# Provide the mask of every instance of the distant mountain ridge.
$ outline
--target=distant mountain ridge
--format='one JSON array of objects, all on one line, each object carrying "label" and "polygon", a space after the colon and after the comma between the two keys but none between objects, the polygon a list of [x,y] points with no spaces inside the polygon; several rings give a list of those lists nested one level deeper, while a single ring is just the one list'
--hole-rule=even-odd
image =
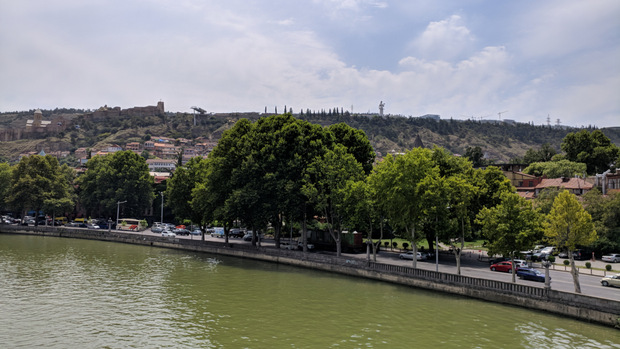
[{"label": "distant mountain ridge", "polygon": [[[360,115],[351,115],[347,112],[341,113],[334,109],[334,114],[324,112],[295,114],[295,117],[324,126],[342,122],[364,131],[379,156],[404,152],[414,147],[417,138],[427,147],[440,146],[456,154],[464,154],[468,147],[480,147],[487,157],[497,163],[507,162],[514,158],[523,156],[529,148],[538,148],[547,142],[559,152],[562,140],[568,133],[580,130],[580,128],[545,126],[527,124],[452,120],[435,120],[427,118],[412,118],[396,116]],[[19,153],[43,150],[47,151],[56,150],[74,151],[79,147],[96,148],[108,144],[124,145],[131,142],[143,142],[148,135],[193,139],[201,137],[215,141],[239,119],[246,118],[255,121],[268,114],[256,113],[220,113],[216,114],[164,113],[110,116],[93,119],[88,112],[74,109],[43,110],[44,119],[60,114],[67,115],[71,123],[66,130],[57,134],[35,134],[26,139],[0,142],[0,158],[13,161]],[[31,118],[31,112],[0,113],[0,127],[7,133]],[[620,127],[600,129],[614,143],[620,146]],[[589,127],[591,131],[597,128]]]}]

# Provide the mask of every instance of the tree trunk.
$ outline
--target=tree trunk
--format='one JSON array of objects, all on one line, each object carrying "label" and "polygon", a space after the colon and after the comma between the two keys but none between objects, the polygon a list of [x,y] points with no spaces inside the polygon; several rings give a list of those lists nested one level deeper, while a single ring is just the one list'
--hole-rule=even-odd
[{"label": "tree trunk", "polygon": [[455,246],[452,246],[453,250],[455,254],[457,267],[457,275],[461,275],[461,271],[460,266],[461,268],[461,258],[462,252],[464,248],[464,223],[463,219],[461,219],[462,223],[462,229],[460,238],[461,242],[461,246],[460,249],[456,249]]},{"label": "tree trunk", "polygon": [[579,272],[577,268],[576,267],[573,255],[573,251],[569,249],[568,253],[571,267],[571,274],[573,278],[575,293],[581,293],[581,290],[579,280]]},{"label": "tree trunk", "polygon": [[251,226],[252,230],[252,238],[251,245],[255,247],[256,247],[257,243],[257,234],[254,225]]},{"label": "tree trunk", "polygon": [[411,240],[413,255],[412,262],[412,266],[414,269],[417,268],[417,246],[415,242],[415,227],[412,223],[411,230],[412,242]]},{"label": "tree trunk", "polygon": [[275,247],[279,249],[280,247],[281,232],[282,220],[282,216],[283,215],[279,214],[276,217],[276,221],[274,225],[274,239]]},{"label": "tree trunk", "polygon": [[304,214],[302,224],[302,236],[303,248],[303,252],[306,253],[308,252],[307,245],[307,231],[306,218],[306,214],[304,211]]}]

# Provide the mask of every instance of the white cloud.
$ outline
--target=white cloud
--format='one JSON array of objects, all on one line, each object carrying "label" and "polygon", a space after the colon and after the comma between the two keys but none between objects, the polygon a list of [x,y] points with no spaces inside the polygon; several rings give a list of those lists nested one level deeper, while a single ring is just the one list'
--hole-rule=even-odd
[{"label": "white cloud", "polygon": [[[342,1],[314,0],[303,2],[252,2],[232,0],[225,4],[190,0],[181,1],[160,0],[156,2],[126,1],[113,9],[104,2],[74,2],[42,3],[35,7],[29,2],[8,2],[1,0],[3,11],[0,17],[0,110],[24,110],[34,108],[75,107],[96,108],[104,104],[124,107],[152,105],[161,98],[169,111],[189,111],[189,106],[198,105],[210,111],[260,111],[285,104],[295,110],[340,107],[358,112],[377,111],[379,100],[386,102],[386,113],[413,115],[435,113],[447,117],[495,115],[500,111],[507,110],[506,118],[543,123],[547,113],[560,118],[564,124],[579,125],[599,121],[615,126],[620,104],[614,95],[620,88],[620,50],[618,39],[598,28],[581,36],[607,35],[595,40],[577,40],[560,55],[543,47],[555,34],[541,33],[549,39],[539,41],[528,27],[539,22],[538,6],[525,7],[523,14],[509,19],[517,37],[499,37],[498,42],[483,42],[481,34],[471,29],[485,27],[469,8],[434,16],[443,20],[414,25],[394,13],[395,8],[378,1]],[[394,62],[380,69],[370,64],[357,69],[354,56],[371,56],[383,62]],[[323,19],[335,12],[342,18],[353,19],[346,28],[332,20]],[[381,23],[374,16],[382,12],[391,23]],[[600,27],[618,29],[618,24],[603,23]],[[590,26],[596,18],[610,18],[586,15]],[[425,2],[427,12],[433,2]],[[342,52],[355,52],[345,58]],[[578,11],[573,1],[568,6]]]},{"label": "white cloud", "polygon": [[475,39],[473,35],[467,27],[463,25],[461,16],[453,15],[446,19],[436,22],[431,22],[423,33],[414,40],[412,44],[415,50],[416,56],[428,59],[438,59],[451,61],[467,55],[471,53]]}]

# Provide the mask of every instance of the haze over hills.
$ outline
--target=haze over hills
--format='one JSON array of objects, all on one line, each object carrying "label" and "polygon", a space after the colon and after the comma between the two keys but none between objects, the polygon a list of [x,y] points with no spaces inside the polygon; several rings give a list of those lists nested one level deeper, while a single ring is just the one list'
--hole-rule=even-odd
[{"label": "haze over hills", "polygon": [[[68,109],[41,110],[41,118],[57,129],[36,132],[26,126],[29,119],[32,125],[35,110],[0,114],[0,160],[16,161],[20,154],[36,151],[74,151],[81,147],[99,149],[111,144],[116,144],[122,147],[131,142],[143,142],[149,135],[176,138],[218,140],[223,132],[231,127],[238,119],[245,118],[255,121],[267,114],[253,112],[243,113],[194,114],[164,112],[162,105],[124,109],[103,107],[95,111]],[[468,147],[480,147],[488,159],[503,163],[524,155],[527,150],[548,143],[559,151],[562,140],[568,133],[578,131],[578,128],[534,125],[509,122],[438,120],[430,118],[391,116],[380,116],[376,114],[353,115],[336,108],[316,113],[310,111],[294,114],[295,117],[325,126],[341,122],[365,131],[378,156],[403,152],[412,148],[418,137],[425,147],[441,146],[456,154],[464,154]],[[620,127],[600,129],[615,144],[620,146]]]}]

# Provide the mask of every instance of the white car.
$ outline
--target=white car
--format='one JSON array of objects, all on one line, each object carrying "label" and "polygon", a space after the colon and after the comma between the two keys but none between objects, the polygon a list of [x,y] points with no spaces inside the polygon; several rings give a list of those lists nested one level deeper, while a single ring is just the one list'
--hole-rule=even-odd
[{"label": "white car", "polygon": [[173,232],[166,230],[167,231],[163,231],[161,235],[163,237],[176,237],[176,234]]},{"label": "white car", "polygon": [[[314,250],[315,246],[312,243],[308,242],[307,243],[307,249],[310,250]],[[298,248],[299,250],[303,250],[303,241],[299,241],[298,244]]]},{"label": "white car", "polygon": [[615,274],[617,275],[609,275],[605,277],[602,278],[601,281],[602,286],[613,286],[620,287],[620,274]]},{"label": "white car", "polygon": [[[413,259],[413,251],[408,251],[407,253],[403,253],[399,254],[399,258],[402,259],[414,260]],[[417,251],[417,255],[416,260],[422,260],[423,258],[421,253]]]},{"label": "white car", "polygon": [[602,261],[605,262],[616,263],[620,262],[620,254],[613,253],[611,254],[605,255],[602,257]]},{"label": "white car", "polygon": [[527,268],[529,267],[526,261],[525,260],[515,259],[514,261],[516,268]]}]

